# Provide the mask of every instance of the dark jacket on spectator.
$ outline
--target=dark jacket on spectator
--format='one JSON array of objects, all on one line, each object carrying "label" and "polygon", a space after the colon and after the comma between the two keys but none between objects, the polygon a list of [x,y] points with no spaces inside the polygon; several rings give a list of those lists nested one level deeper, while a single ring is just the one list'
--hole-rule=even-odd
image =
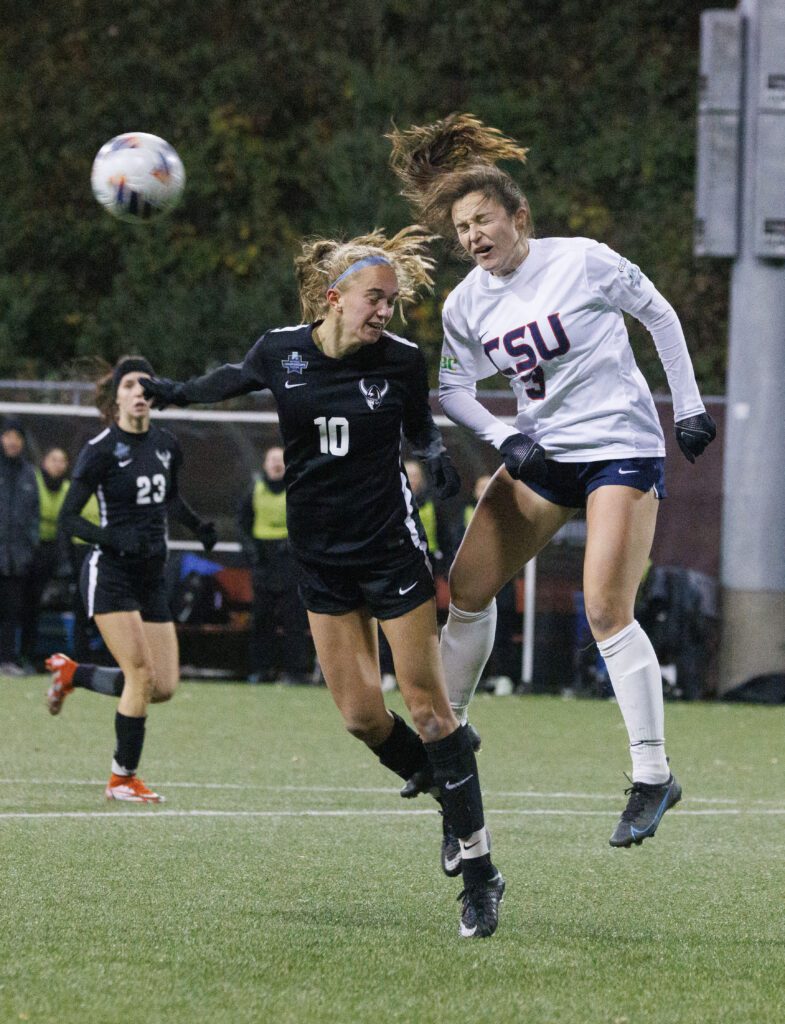
[{"label": "dark jacket on spectator", "polygon": [[37,482],[33,465],[22,455],[11,460],[0,449],[0,576],[24,576],[30,568],[39,538],[39,499]]}]

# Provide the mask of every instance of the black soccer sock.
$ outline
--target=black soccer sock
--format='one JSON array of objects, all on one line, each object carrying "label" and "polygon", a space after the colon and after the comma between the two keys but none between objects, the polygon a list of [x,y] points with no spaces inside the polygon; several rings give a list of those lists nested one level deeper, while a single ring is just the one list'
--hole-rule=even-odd
[{"label": "black soccer sock", "polygon": [[429,760],[426,748],[418,734],[399,716],[394,712],[390,712],[393,719],[393,727],[390,734],[379,746],[371,748],[382,764],[406,781],[413,775],[429,768]]},{"label": "black soccer sock", "polygon": [[121,773],[134,774],[138,766],[141,756],[144,740],[146,718],[125,716],[118,711],[115,716],[116,747],[114,755],[114,763],[121,769]]},{"label": "black soccer sock", "polygon": [[443,739],[424,745],[433,771],[435,783],[438,787],[444,810],[450,828],[459,839],[464,839],[484,828],[484,813],[476,760],[466,725],[461,725],[452,733]]},{"label": "black soccer sock", "polygon": [[124,674],[120,668],[112,668],[80,663],[74,672],[73,679],[73,687],[82,688],[102,694],[117,697],[121,696],[124,684]]}]

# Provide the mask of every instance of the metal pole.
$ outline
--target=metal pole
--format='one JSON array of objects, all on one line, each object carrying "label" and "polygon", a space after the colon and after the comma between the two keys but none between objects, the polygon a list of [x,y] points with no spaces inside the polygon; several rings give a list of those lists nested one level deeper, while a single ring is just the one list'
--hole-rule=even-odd
[{"label": "metal pole", "polygon": [[526,563],[524,575],[524,597],[522,643],[522,655],[521,678],[525,688],[529,689],[533,681],[534,632],[535,620],[536,570],[538,560],[534,557]]},{"label": "metal pole", "polygon": [[724,692],[757,675],[785,672],[785,413],[785,249],[782,242],[785,225],[785,7],[782,0],[741,0],[739,11],[743,19],[743,97],[741,131],[742,146],[739,251],[732,268],[722,523],[721,579],[723,591],[723,631],[720,662],[720,693]]}]

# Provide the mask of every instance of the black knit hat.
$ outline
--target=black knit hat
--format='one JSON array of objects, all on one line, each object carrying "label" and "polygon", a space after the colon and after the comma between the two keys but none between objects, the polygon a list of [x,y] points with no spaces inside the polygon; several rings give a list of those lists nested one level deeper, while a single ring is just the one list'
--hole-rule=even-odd
[{"label": "black knit hat", "polygon": [[112,374],[113,392],[116,395],[120,383],[122,379],[126,374],[134,372],[139,372],[154,376],[154,371],[148,360],[140,356],[130,356],[121,360],[114,369]]},{"label": "black knit hat", "polygon": [[0,434],[4,434],[8,431],[16,431],[26,440],[26,432],[22,421],[12,416],[8,416],[1,421],[0,428]]}]

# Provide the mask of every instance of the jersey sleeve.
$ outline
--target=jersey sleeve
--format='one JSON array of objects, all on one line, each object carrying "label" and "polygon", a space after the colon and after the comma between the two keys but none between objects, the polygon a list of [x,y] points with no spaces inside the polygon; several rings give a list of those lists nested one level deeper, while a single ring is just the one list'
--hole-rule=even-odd
[{"label": "jersey sleeve", "polygon": [[187,404],[208,404],[247,394],[267,387],[262,357],[264,336],[261,337],[246,355],[242,363],[223,365],[198,378],[193,378],[179,386],[182,399]]},{"label": "jersey sleeve", "polygon": [[439,378],[439,399],[445,414],[454,422],[472,431],[478,436],[498,448],[507,438],[517,433],[517,429],[500,421],[483,406],[476,397],[476,382],[494,375],[498,371],[485,356],[480,342],[469,340],[467,326],[458,327],[458,319],[453,313],[448,301],[443,314],[444,337]]},{"label": "jersey sleeve", "polygon": [[88,444],[82,448],[77,458],[72,475],[72,480],[80,482],[89,488],[90,495],[94,492],[100,483],[106,465],[106,461],[102,448]]},{"label": "jersey sleeve", "polygon": [[429,402],[429,390],[426,364],[421,351],[417,348],[407,383],[406,396],[403,412],[403,432],[412,445],[413,453],[418,458],[427,459],[438,455],[445,450],[441,435],[433,419]]},{"label": "jersey sleeve", "polygon": [[597,244],[587,249],[585,259],[586,280],[590,291],[612,308],[617,308],[629,313],[641,322],[651,334],[666,375],[673,400],[675,421],[706,411],[700,395],[680,321],[674,309],[639,268],[604,244]]},{"label": "jersey sleeve", "polygon": [[449,298],[442,315],[443,341],[439,380],[440,385],[454,381],[474,383],[494,375],[498,370],[485,355],[480,340],[471,338],[468,325],[463,318],[459,316],[455,304],[450,304]]},{"label": "jersey sleeve", "polygon": [[177,437],[169,431],[163,431],[172,452],[172,462],[170,492],[170,501],[179,497],[179,482],[180,472],[183,462],[183,453]]}]

